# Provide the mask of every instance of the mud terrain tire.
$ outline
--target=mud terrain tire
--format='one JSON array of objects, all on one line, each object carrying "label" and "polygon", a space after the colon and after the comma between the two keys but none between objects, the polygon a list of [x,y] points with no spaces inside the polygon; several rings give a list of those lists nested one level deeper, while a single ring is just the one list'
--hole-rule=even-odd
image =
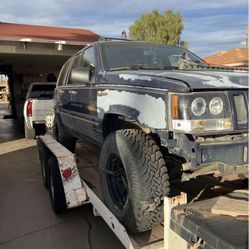
[{"label": "mud terrain tire", "polygon": [[103,145],[100,157],[100,169],[103,194],[105,203],[108,207],[130,232],[137,233],[150,230],[163,220],[163,204],[162,197],[169,194],[169,183],[166,165],[159,147],[151,137],[140,130],[132,129],[125,129],[113,132],[107,137]]}]

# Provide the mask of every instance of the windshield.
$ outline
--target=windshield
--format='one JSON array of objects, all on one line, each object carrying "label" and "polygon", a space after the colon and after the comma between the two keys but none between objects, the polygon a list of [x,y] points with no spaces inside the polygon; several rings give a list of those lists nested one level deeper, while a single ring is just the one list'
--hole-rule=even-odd
[{"label": "windshield", "polygon": [[183,61],[191,62],[198,64],[204,64],[205,62],[197,56],[183,48],[182,47],[168,46],[160,44],[156,44],[133,42],[111,42],[102,44],[102,55],[105,71],[126,70],[137,70],[141,69],[156,70],[175,69],[179,69],[179,64]]}]

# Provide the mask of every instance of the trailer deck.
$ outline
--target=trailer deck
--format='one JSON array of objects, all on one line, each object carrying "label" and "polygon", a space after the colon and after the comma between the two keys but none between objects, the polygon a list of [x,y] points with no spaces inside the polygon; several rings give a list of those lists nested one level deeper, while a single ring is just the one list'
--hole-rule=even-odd
[{"label": "trailer deck", "polygon": [[[75,160],[79,174],[82,179],[82,185],[86,192],[88,197],[85,203],[90,202],[93,206],[95,213],[101,215],[102,217],[117,236],[126,248],[170,248],[181,248],[177,246],[173,247],[173,243],[165,245],[164,241],[172,241],[172,237],[184,246],[182,248],[187,248],[187,243],[192,246],[204,248],[213,248],[217,249],[226,248],[247,248],[247,236],[248,232],[247,227],[247,220],[243,220],[235,221],[222,215],[217,216],[213,219],[214,216],[210,215],[211,206],[215,203],[221,194],[229,193],[236,189],[245,187],[243,181],[233,181],[220,183],[217,179],[207,176],[194,179],[189,182],[171,185],[173,189],[172,194],[180,196],[179,194],[183,192],[187,193],[188,197],[188,201],[202,200],[200,201],[173,208],[171,215],[168,209],[174,206],[168,206],[165,213],[169,212],[163,224],[160,224],[151,231],[136,235],[128,234],[123,226],[105,206],[102,201],[102,196],[98,168],[98,152],[94,150],[91,146],[79,144],[76,150],[77,156]],[[232,236],[217,225],[226,223],[225,227],[235,225],[234,234],[234,238],[240,237],[239,240],[231,241]],[[48,140],[55,141],[55,147],[58,152],[62,146],[50,137]],[[44,137],[38,137],[38,145],[44,141]],[[85,202],[79,199],[79,206]],[[167,225],[171,231],[167,233]],[[73,153],[68,155],[72,158]],[[172,198],[166,198],[165,202],[170,199]],[[91,154],[91,158],[89,161],[89,154]],[[188,242],[184,244],[184,239]],[[185,202],[179,202],[180,205]],[[238,227],[243,230],[239,231]],[[217,228],[215,231],[213,227]]]},{"label": "trailer deck", "polygon": [[[200,201],[174,208],[170,220],[170,228],[176,233],[193,245],[201,238],[206,243],[206,247],[215,248],[247,248],[248,238],[248,223],[247,219],[221,215],[215,215],[211,213],[212,206],[217,202],[221,195],[225,195],[232,199],[235,198],[243,200],[248,200],[248,193],[236,192],[236,189],[246,188],[244,182],[239,180],[221,182],[217,179],[210,176],[203,176],[188,182],[174,185],[174,190],[175,194],[179,194],[183,192],[187,193],[189,203],[202,192],[198,199]],[[102,197],[98,166],[98,152],[88,145],[84,144],[79,144],[76,152],[78,156],[78,168],[81,176],[84,181],[88,182],[92,189],[98,196],[101,200]],[[164,227],[161,223],[151,231],[136,235],[129,235],[135,248],[140,248],[151,244],[155,247],[155,242],[159,247],[164,238]],[[92,156],[91,162],[87,156],[90,152]],[[181,210],[192,214],[186,216]]]}]

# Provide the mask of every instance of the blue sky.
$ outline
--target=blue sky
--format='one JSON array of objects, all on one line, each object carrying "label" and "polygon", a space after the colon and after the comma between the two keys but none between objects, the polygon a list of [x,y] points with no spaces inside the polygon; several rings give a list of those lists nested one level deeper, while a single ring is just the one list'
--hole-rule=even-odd
[{"label": "blue sky", "polygon": [[6,22],[66,27],[87,28],[101,35],[117,37],[121,34],[122,30],[128,31],[130,25],[142,14],[157,9],[162,13],[169,8],[180,12],[184,20],[184,29],[181,38],[189,43],[189,49],[199,55],[203,57],[214,54],[219,51],[242,46],[241,42],[245,39],[245,31],[248,24],[248,0],[162,0],[122,0],[62,0],[58,1],[54,0],[45,0],[41,1],[31,0],[1,0],[0,9],[0,21]]}]

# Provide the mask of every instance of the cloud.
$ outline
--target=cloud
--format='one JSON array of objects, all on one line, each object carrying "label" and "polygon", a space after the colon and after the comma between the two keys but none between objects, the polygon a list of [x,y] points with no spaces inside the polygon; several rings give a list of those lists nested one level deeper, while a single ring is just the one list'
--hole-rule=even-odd
[{"label": "cloud", "polygon": [[245,32],[247,25],[247,17],[245,14],[244,16],[239,13],[230,13],[226,14],[210,15],[204,16],[192,17],[188,18],[188,22],[186,22],[184,31],[182,35],[182,39],[188,41],[190,45],[190,49],[197,53],[201,56],[205,56],[213,54],[221,50],[226,50],[241,46],[241,42],[245,37]]},{"label": "cloud", "polygon": [[91,15],[91,18],[109,16],[111,15],[115,17],[119,16],[132,17],[130,16],[136,17],[145,12],[149,12],[154,9],[158,9],[163,12],[165,9],[172,8],[180,11],[199,10],[211,10],[213,11],[219,9],[233,9],[239,7],[244,7],[248,4],[246,0],[228,0],[224,1],[206,0],[177,0],[179,1],[171,0],[167,1],[159,0],[150,1],[144,0],[123,0],[125,1],[107,0],[103,1],[97,0],[85,1],[87,0],[70,0],[72,1],[64,0],[59,1],[53,0],[47,0],[39,1],[25,0],[21,1],[13,0],[12,1],[6,0],[1,0],[0,10],[2,14],[5,13],[14,20],[17,20],[21,18],[30,22],[34,18],[35,20],[41,17],[47,17],[51,19],[55,19],[54,22],[62,17],[67,17],[68,15],[72,21],[75,15],[81,15],[82,17]]},{"label": "cloud", "polygon": [[[235,47],[240,47],[240,42],[237,41],[242,41],[243,33],[243,32],[239,30],[235,31],[232,34],[230,31],[224,30],[226,31],[217,31],[201,34],[197,32],[193,32],[187,35],[191,36],[192,41],[190,44],[190,50],[202,57],[208,56],[213,54],[219,51],[228,50]],[[186,40],[188,40],[188,37],[186,37]]]},{"label": "cloud", "polygon": [[202,55],[208,55],[227,48],[238,47],[243,39],[245,30],[247,23],[247,0],[228,0],[224,1],[212,0],[166,0],[156,0],[152,1],[142,0],[125,0],[121,1],[113,0],[90,0],[70,0],[72,1],[64,0],[59,1],[53,0],[45,0],[41,1],[25,0],[21,1],[13,0],[1,0],[0,10],[2,22],[11,22],[41,25],[70,27],[87,28],[101,35],[118,37],[123,30],[128,31],[129,26],[143,13],[152,11],[153,9],[157,9],[162,12],[171,7],[175,11],[180,11],[184,18],[184,31],[182,35],[182,39],[188,41],[190,48]]}]

